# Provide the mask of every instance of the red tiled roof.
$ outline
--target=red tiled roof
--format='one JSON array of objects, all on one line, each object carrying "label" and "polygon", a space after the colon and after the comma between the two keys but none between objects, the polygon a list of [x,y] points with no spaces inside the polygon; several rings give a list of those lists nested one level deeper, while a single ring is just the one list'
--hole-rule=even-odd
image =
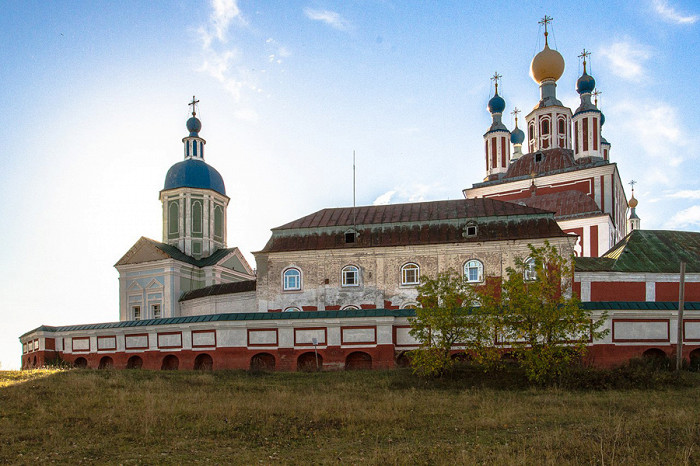
[{"label": "red tiled roof", "polygon": [[603,213],[594,200],[583,192],[572,190],[539,195],[519,200],[512,202],[522,203],[527,206],[548,211],[555,212],[555,218],[589,215],[602,215]]},{"label": "red tiled roof", "polygon": [[[355,225],[371,225],[397,223],[439,221],[442,220],[536,214],[543,214],[541,210],[534,208],[496,200],[483,198],[477,198],[386,205],[372,206],[360,206],[355,208]],[[276,230],[344,226],[353,226],[353,207],[348,207],[324,209],[273,229]]]}]

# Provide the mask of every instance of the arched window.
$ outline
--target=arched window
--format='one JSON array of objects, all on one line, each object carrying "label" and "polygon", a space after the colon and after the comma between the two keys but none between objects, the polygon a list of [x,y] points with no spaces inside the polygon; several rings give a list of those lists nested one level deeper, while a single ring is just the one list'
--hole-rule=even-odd
[{"label": "arched window", "polygon": [[464,268],[464,275],[467,282],[472,283],[477,283],[483,281],[483,263],[478,260],[470,260],[465,263]]},{"label": "arched window", "polygon": [[293,268],[287,268],[283,273],[283,290],[287,291],[292,290],[301,290],[301,273],[299,269]]},{"label": "arched window", "polygon": [[535,142],[536,138],[535,131],[535,125],[532,121],[529,125],[529,151],[534,153],[535,149]]},{"label": "arched window", "polygon": [[221,240],[223,237],[223,225],[224,221],[223,216],[223,207],[217,204],[214,209],[214,235],[215,239]]},{"label": "arched window", "polygon": [[359,270],[356,266],[348,265],[343,268],[341,273],[342,285],[344,287],[354,287],[359,286]]},{"label": "arched window", "polygon": [[525,267],[524,274],[524,279],[527,281],[532,281],[536,280],[537,276],[536,267],[536,263],[533,258],[529,257],[524,262]]},{"label": "arched window", "polygon": [[283,312],[301,312],[301,310],[297,307],[287,307],[289,308],[285,308]]},{"label": "arched window", "polygon": [[566,145],[566,121],[565,117],[560,117],[558,120],[558,133],[559,147],[564,148]]},{"label": "arched window", "polygon": [[177,201],[170,201],[168,207],[168,229],[169,235],[177,235],[179,228],[179,206]]},{"label": "arched window", "polygon": [[411,302],[407,303],[400,307],[403,309],[417,309],[418,307],[418,303],[414,302]]},{"label": "arched window", "polygon": [[541,148],[545,149],[549,148],[550,134],[550,122],[549,118],[543,118],[540,123]]},{"label": "arched window", "polygon": [[348,305],[343,307],[342,306],[341,310],[358,310],[359,308],[358,306],[352,305]]},{"label": "arched window", "polygon": [[420,269],[418,265],[414,263],[408,263],[401,267],[401,285],[418,285],[420,278]]},{"label": "arched window", "polygon": [[193,201],[191,206],[192,210],[192,233],[202,233],[202,202],[197,200],[198,201]]}]

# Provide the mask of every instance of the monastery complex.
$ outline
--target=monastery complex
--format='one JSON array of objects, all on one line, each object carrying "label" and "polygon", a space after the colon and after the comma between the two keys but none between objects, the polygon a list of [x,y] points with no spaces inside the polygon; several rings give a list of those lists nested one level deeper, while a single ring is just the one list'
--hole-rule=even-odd
[{"label": "monastery complex", "polygon": [[599,366],[612,366],[643,355],[673,355],[677,334],[680,261],[687,262],[683,334],[685,358],[700,358],[700,233],[643,230],[636,212],[637,200],[626,196],[611,146],[603,134],[605,119],[596,102],[596,81],[587,71],[587,51],[582,52],[583,73],[573,85],[580,96],[580,106],[573,111],[557,99],[556,88],[565,68],[564,57],[548,45],[545,17],[545,47],[531,61],[531,75],[540,88],[540,99],[518,127],[518,109],[512,131],[502,121],[506,100],[498,93],[499,75],[494,75],[494,94],[487,105],[493,121],[484,134],[484,154],[470,156],[485,163],[485,178],[462,191],[464,199],[389,205],[327,208],[274,228],[264,249],[253,253],[256,264],[252,267],[238,248],[227,246],[227,211],[229,200],[222,175],[205,161],[205,143],[194,100],[183,143],[183,159],[168,169],[160,196],[163,228],[161,241],[141,237],[115,265],[119,275],[119,322],[54,327],[43,325],[22,335],[22,368],[35,368],[58,358],[80,367],[166,369],[300,369],[389,368],[406,364],[406,352],[418,346],[408,333],[421,277],[452,269],[460,271],[468,282],[478,284],[500,279],[518,257],[527,258],[529,244],[540,247],[547,241],[575,261],[574,290],[594,316],[607,312],[607,337],[590,341],[589,362]]}]

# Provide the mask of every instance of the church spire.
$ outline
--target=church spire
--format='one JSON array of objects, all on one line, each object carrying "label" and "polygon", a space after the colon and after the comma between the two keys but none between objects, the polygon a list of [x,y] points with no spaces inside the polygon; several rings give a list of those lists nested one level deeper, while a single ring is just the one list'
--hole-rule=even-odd
[{"label": "church spire", "polygon": [[592,54],[584,48],[582,52],[578,57],[582,59],[583,63],[583,72],[577,81],[576,85],[576,89],[580,96],[580,105],[575,112],[572,119],[574,126],[574,156],[577,160],[582,157],[598,157],[605,158],[601,134],[602,121],[601,114],[597,107],[597,97],[595,104],[591,100],[596,84],[595,80],[587,71],[587,61]]},{"label": "church spire", "polygon": [[488,131],[484,134],[485,146],[486,168],[486,179],[496,179],[498,175],[507,171],[510,161],[510,143],[509,145],[510,134],[506,127],[502,121],[502,115],[507,103],[498,93],[498,88],[499,82],[502,76],[496,72],[491,78],[494,83],[494,95],[489,101],[487,107],[492,116],[492,123]]},{"label": "church spire", "polygon": [[196,116],[196,105],[200,102],[193,96],[192,101],[187,105],[192,107],[192,116],[186,121],[186,127],[190,135],[182,139],[184,146],[184,156],[185,160],[192,159],[204,160],[204,146],[207,142],[199,136],[202,125],[200,120]]},{"label": "church spire", "polygon": [[629,184],[630,184],[632,188],[632,192],[631,197],[628,203],[631,210],[630,216],[628,220],[628,233],[641,228],[641,219],[637,216],[636,212],[636,208],[638,204],[638,200],[634,196],[634,186],[637,182],[635,180],[631,180]]}]

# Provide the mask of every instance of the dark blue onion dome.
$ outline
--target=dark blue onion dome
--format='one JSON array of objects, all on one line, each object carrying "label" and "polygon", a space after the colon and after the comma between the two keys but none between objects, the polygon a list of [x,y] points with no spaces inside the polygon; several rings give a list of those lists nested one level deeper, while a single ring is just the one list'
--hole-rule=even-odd
[{"label": "dark blue onion dome", "polygon": [[510,139],[512,144],[521,144],[524,142],[525,136],[524,132],[516,126],[516,127],[511,133]]},{"label": "dark blue onion dome", "polygon": [[187,129],[190,133],[191,138],[192,137],[196,137],[199,135],[198,134],[201,130],[202,125],[200,120],[194,116],[193,116],[187,120],[186,125]]},{"label": "dark blue onion dome", "polygon": [[592,93],[595,88],[596,84],[595,79],[591,76],[587,74],[584,69],[583,75],[577,80],[576,89],[579,94]]},{"label": "dark blue onion dome", "polygon": [[498,95],[496,90],[495,96],[489,100],[487,108],[491,114],[498,113],[503,113],[506,104],[504,99]]},{"label": "dark blue onion dome", "polygon": [[603,113],[601,112],[600,117],[601,123],[600,121],[601,128],[604,125],[605,121],[605,117]]},{"label": "dark blue onion dome", "polygon": [[187,159],[173,165],[167,172],[163,190],[167,190],[185,187],[203,189],[209,189],[226,196],[224,181],[222,177],[217,170],[212,167],[202,160],[194,159]]}]

